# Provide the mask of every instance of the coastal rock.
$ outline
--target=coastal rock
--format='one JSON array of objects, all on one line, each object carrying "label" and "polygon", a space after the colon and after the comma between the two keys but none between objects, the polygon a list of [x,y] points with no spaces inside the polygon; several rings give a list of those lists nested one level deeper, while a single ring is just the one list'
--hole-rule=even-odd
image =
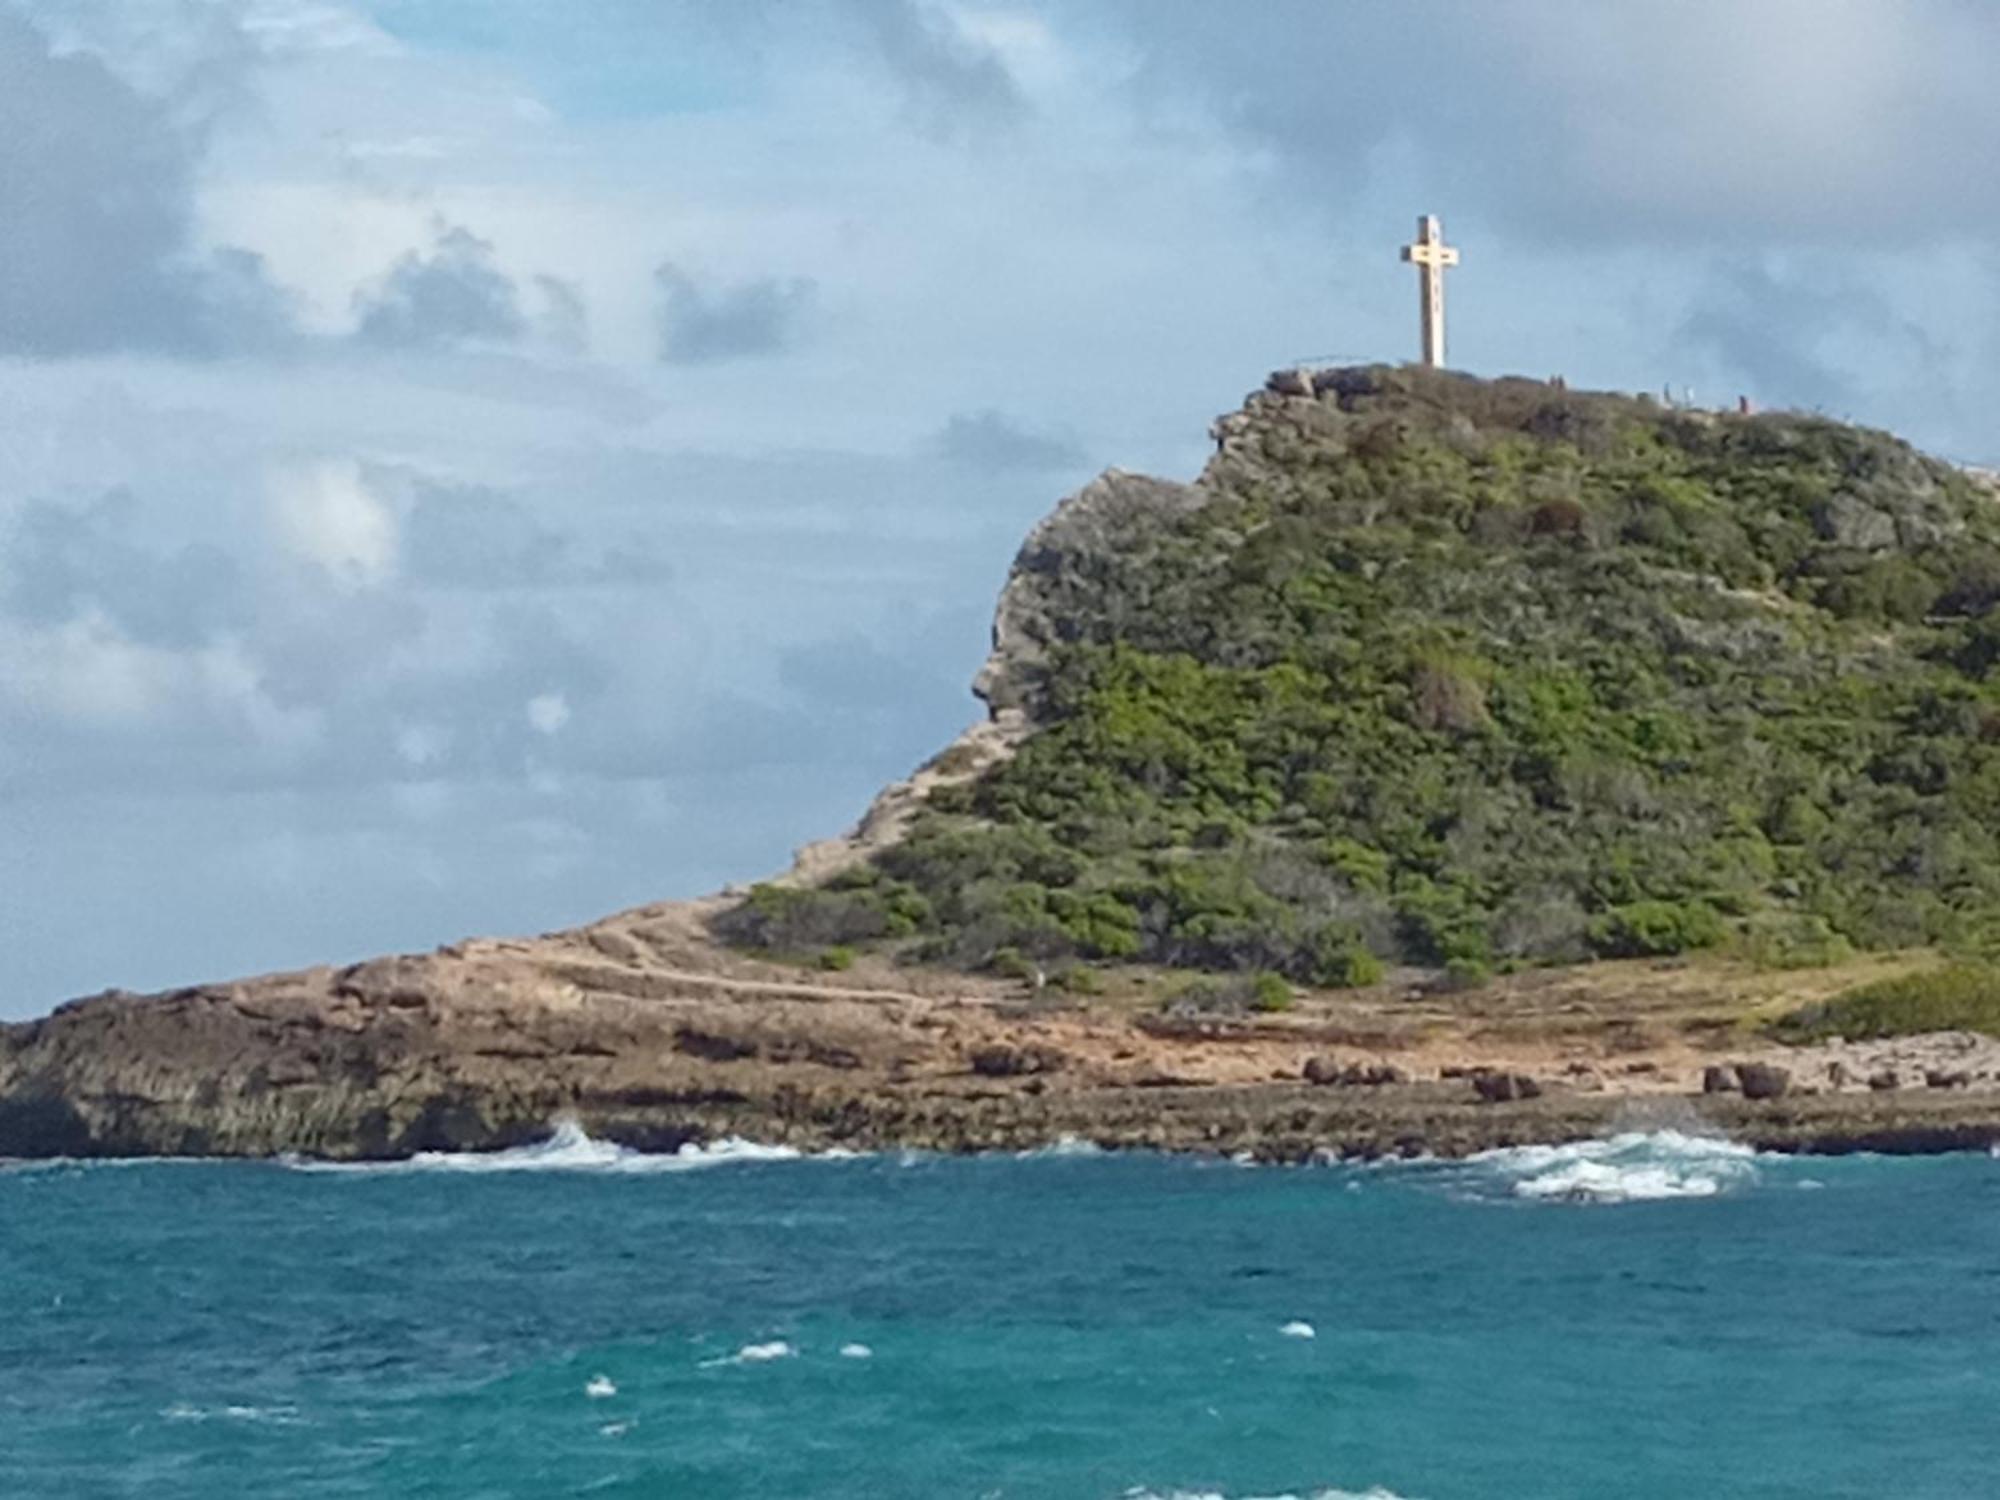
[{"label": "coastal rock", "polygon": [[1374,1063],[1370,1064],[1354,1064],[1343,1070],[1340,1081],[1344,1084],[1371,1087],[1398,1085],[1409,1082],[1409,1076],[1405,1070],[1393,1064]]},{"label": "coastal rock", "polygon": [[1527,1074],[1495,1071],[1483,1071],[1472,1074],[1471,1081],[1475,1094],[1483,1103],[1502,1103],[1533,1100],[1541,1097],[1543,1089],[1539,1080]]},{"label": "coastal rock", "polygon": [[1352,1062],[1343,1066],[1331,1057],[1317,1056],[1308,1060],[1301,1074],[1309,1082],[1319,1085],[1338,1085],[1352,1087],[1377,1087],[1408,1083],[1410,1077],[1405,1070],[1393,1064]]},{"label": "coastal rock", "polygon": [[1712,1064],[1704,1067],[1702,1077],[1702,1093],[1707,1094],[1738,1092],[1741,1088],[1736,1068],[1725,1064]]},{"label": "coastal rock", "polygon": [[1057,1049],[1032,1044],[1020,1046],[997,1043],[976,1048],[968,1056],[968,1065],[973,1073],[983,1077],[1008,1078],[1050,1073],[1062,1069],[1066,1060]]},{"label": "coastal rock", "polygon": [[1774,1064],[1758,1062],[1736,1064],[1736,1072],[1745,1099],[1756,1100],[1772,1099],[1784,1096],[1791,1087],[1791,1075],[1788,1069]]}]

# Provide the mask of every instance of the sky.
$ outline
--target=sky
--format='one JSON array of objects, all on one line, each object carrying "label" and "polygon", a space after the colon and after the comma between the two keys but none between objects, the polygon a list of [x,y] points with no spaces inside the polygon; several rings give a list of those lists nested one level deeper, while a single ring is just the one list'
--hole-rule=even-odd
[{"label": "sky", "polygon": [[1916,0],[1642,4],[1128,0],[579,0],[0,0],[0,1018],[109,986],[145,989],[564,924],[773,872],[970,723],[994,596],[1026,528],[1105,466],[1192,478],[1212,419],[1288,363],[1414,357],[1417,288],[1396,250],[1430,211],[1465,257],[1450,279],[1450,363],[1466,370],[1805,408],[1892,428],[1957,461],[2000,461],[2000,197],[1989,181],[2000,147],[2000,7]]}]

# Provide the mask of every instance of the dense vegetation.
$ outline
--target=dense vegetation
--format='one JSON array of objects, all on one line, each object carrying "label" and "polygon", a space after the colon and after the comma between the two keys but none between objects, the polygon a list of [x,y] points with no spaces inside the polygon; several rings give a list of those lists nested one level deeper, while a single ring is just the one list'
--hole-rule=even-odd
[{"label": "dense vegetation", "polygon": [[762,887],[722,924],[733,940],[807,956],[830,945],[889,945],[912,957],[970,967],[1136,960],[1342,986],[1374,979],[1384,959],[1434,967],[1472,983],[1495,967],[1738,946],[1769,963],[1817,963],[1860,945],[1986,949],[2000,939],[2000,500],[1974,480],[1886,435],[1797,414],[1722,416],[1534,384],[1375,368],[1331,373],[1317,398],[1257,395],[1202,482],[1200,507],[1037,562],[1031,581],[1049,647],[1019,669],[1037,732],[1008,764],[937,794],[907,840],[817,891]]},{"label": "dense vegetation", "polygon": [[1986,965],[1960,964],[1854,988],[1832,999],[1795,1010],[1778,1021],[1772,1030],[1784,1041],[1807,1042],[1830,1039],[1867,1040],[1946,1030],[1969,1030],[2000,1037],[2000,971]]}]

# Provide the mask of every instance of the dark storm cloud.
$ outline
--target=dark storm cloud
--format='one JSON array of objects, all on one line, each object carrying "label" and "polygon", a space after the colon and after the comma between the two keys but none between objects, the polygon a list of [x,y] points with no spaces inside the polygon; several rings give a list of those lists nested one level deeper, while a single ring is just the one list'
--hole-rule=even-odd
[{"label": "dark storm cloud", "polygon": [[516,284],[493,264],[493,246],[460,226],[440,226],[430,251],[409,251],[374,285],[356,293],[356,337],[364,343],[397,348],[444,348],[470,343],[512,343],[527,331]]},{"label": "dark storm cloud", "polygon": [[1087,463],[1087,455],[1073,439],[1029,430],[997,411],[989,410],[953,414],[932,440],[939,455],[951,463],[981,470],[1042,471],[1077,468]]},{"label": "dark storm cloud", "polygon": [[810,279],[765,277],[722,286],[708,287],[670,261],[659,265],[654,276],[661,296],[659,356],[667,363],[696,364],[782,353],[799,343],[818,294],[816,284]]},{"label": "dark storm cloud", "polygon": [[143,97],[87,52],[54,55],[49,38],[18,14],[0,7],[0,286],[0,351],[48,358],[131,348],[203,355],[271,345],[289,335],[291,302],[266,279],[260,258],[240,250],[199,257],[190,245],[196,141],[166,106]]}]

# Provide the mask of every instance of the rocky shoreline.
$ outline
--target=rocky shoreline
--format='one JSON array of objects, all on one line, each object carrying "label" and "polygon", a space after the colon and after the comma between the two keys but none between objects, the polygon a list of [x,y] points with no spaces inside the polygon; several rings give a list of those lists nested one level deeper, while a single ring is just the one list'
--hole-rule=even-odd
[{"label": "rocky shoreline", "polygon": [[651,1152],[732,1137],[811,1150],[1022,1151],[1071,1137],[1109,1148],[1204,1152],[1274,1161],[1473,1152],[1657,1128],[1718,1132],[1759,1148],[1806,1152],[1983,1150],[2000,1143],[2000,1044],[1963,1034],[1787,1050],[1716,1017],[1744,999],[1727,978],[1604,966],[1501,983],[1476,997],[1424,996],[1389,986],[1372,995],[1306,997],[1293,1014],[1180,1023],[1140,996],[1054,1003],[1017,983],[896,968],[824,976],[719,950],[705,935],[713,902],[643,908],[576,931],[142,996],[114,993],[71,1003],[45,1019],[0,1028],[0,1156],[312,1156],[349,1161],[514,1147],[547,1137],[557,1119],[574,1118],[590,1135]]}]

